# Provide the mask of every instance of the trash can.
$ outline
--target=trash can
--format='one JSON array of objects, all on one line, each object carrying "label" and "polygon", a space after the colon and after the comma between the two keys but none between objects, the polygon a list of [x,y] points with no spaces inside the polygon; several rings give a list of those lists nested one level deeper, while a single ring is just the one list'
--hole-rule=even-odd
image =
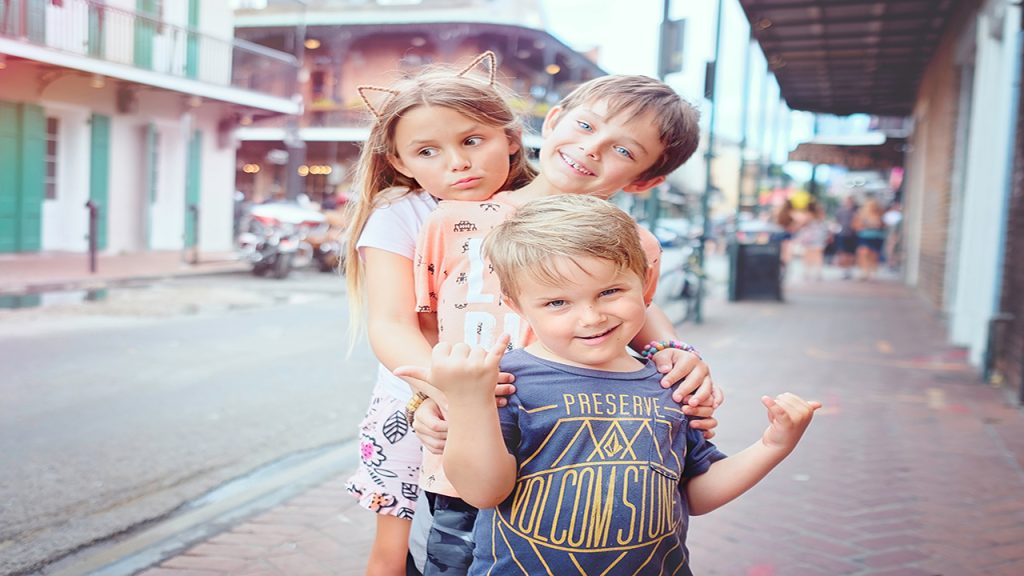
[{"label": "trash can", "polygon": [[729,301],[765,299],[783,301],[782,286],[781,243],[774,239],[764,243],[753,243],[733,242],[730,246],[730,270]]}]

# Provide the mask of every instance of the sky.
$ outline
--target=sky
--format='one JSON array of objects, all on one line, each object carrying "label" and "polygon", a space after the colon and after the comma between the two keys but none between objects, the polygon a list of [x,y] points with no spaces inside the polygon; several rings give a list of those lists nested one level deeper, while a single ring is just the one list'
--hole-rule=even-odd
[{"label": "sky", "polygon": [[615,74],[636,74],[655,75],[657,71],[657,45],[659,28],[662,15],[662,0],[541,0],[548,20],[549,31],[573,48],[582,51],[595,46],[600,47],[599,65],[609,72]]},{"label": "sky", "polygon": [[[599,47],[599,65],[610,73],[657,75],[658,38],[664,7],[662,0],[541,0],[550,32],[575,50],[584,51],[595,46]],[[763,89],[765,65],[764,58],[758,47],[751,51],[751,79],[746,92],[749,96],[744,104],[743,72],[749,25],[738,0],[724,0],[722,37],[719,56],[715,135],[737,143],[743,136],[742,109],[747,106],[747,134],[752,146],[759,135],[767,130],[762,142],[767,148],[774,138],[786,139],[786,124],[793,139],[799,141],[809,138],[807,118],[780,110],[778,87],[772,78]],[[706,129],[710,118],[711,102],[703,98],[705,62],[713,60],[716,0],[669,0],[669,18],[686,20],[684,39],[684,66],[682,72],[669,75],[665,81],[701,110]],[[775,148],[781,160],[786,153],[781,145]]]}]

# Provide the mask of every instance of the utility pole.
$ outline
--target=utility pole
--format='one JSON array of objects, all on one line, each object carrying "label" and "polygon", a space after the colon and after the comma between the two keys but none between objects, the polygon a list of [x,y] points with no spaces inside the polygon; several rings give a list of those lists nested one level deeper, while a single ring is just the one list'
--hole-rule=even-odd
[{"label": "utility pole", "polygon": [[716,68],[720,53],[720,49],[722,22],[723,0],[718,0],[716,11],[716,18],[713,59],[708,65],[706,74],[705,95],[710,103],[707,146],[705,157],[706,186],[701,202],[702,224],[702,231],[700,241],[697,247],[698,264],[701,272],[698,278],[698,287],[694,310],[696,323],[700,325],[703,321],[703,298],[705,287],[705,261],[706,252],[705,248],[710,228],[710,198],[714,190],[712,178],[712,163],[715,156],[714,147],[717,106],[715,100]]},{"label": "utility pole", "polygon": [[[298,171],[299,167],[306,163],[306,144],[300,136],[300,116],[290,116],[286,121],[284,142],[288,153],[288,159],[285,166],[286,174],[284,178],[285,194],[288,200],[295,200],[304,188],[304,182]],[[301,21],[293,32],[292,37],[293,44],[292,51],[298,62],[299,68],[295,82],[293,98],[301,98],[303,77],[306,33],[306,22],[307,0],[295,0],[301,7]]]},{"label": "utility pole", "polygon": [[[673,24],[670,18],[670,0],[663,0],[663,15],[660,30],[658,64],[658,79],[664,82],[669,72],[668,64],[670,57],[669,35]],[[660,213],[660,199],[657,186],[648,190],[645,213],[649,230],[654,233]]]},{"label": "utility pole", "polygon": [[744,64],[741,111],[741,138],[739,151],[740,163],[737,191],[737,204],[735,214],[735,225],[738,225],[743,206],[745,187],[747,183],[746,154],[748,143],[749,102],[751,62],[751,55],[754,41],[752,35],[748,35],[744,58]]}]

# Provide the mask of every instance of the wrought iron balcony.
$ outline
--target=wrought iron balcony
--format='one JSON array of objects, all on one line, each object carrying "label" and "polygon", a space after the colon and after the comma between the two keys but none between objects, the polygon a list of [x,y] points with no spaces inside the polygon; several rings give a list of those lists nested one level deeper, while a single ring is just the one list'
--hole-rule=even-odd
[{"label": "wrought iron balcony", "polygon": [[228,37],[220,38],[142,14],[109,6],[95,0],[0,0],[0,38],[5,37],[63,53],[67,53],[220,86],[234,87],[282,98],[291,98],[295,91],[299,64],[294,56],[253,43]]}]

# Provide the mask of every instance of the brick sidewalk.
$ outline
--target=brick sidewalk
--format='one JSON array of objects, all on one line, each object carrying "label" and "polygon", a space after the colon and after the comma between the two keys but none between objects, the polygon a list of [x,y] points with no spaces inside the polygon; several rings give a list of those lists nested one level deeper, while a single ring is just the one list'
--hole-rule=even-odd
[{"label": "brick sidewalk", "polygon": [[[683,337],[700,346],[729,398],[718,414],[721,424],[716,443],[727,452],[735,452],[759,437],[767,422],[758,396],[789,390],[826,403],[797,451],[752,492],[713,514],[692,520],[690,544],[695,574],[766,576],[861,574],[882,575],[1024,575],[1024,413],[1007,401],[1008,392],[981,384],[959,350],[947,347],[937,315],[908,290],[894,283],[835,282],[791,286],[785,303],[709,303],[704,326],[685,326]],[[353,506],[340,477],[188,549],[140,574],[144,576],[293,575],[361,574],[374,529],[370,514]]]},{"label": "brick sidewalk", "polygon": [[229,252],[201,253],[197,264],[192,264],[181,251],[151,251],[135,253],[98,256],[96,273],[90,272],[88,254],[65,252],[50,252],[27,254],[0,254],[0,294],[16,294],[31,292],[91,288],[124,281],[160,278],[174,276],[243,271],[249,267]]}]

